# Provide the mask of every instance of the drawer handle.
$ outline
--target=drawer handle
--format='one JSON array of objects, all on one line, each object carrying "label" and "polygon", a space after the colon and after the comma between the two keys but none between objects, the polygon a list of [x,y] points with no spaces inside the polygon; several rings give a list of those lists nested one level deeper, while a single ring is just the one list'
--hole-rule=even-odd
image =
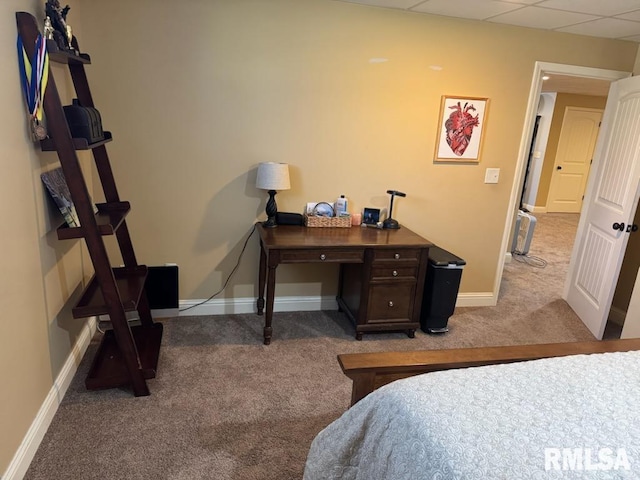
[{"label": "drawer handle", "polygon": [[398,273],[395,269],[392,273],[392,274],[394,277],[398,276]]},{"label": "drawer handle", "polygon": [[393,307],[394,306],[393,301],[389,301],[388,304],[389,307]]},{"label": "drawer handle", "polygon": [[399,253],[395,253],[394,256],[395,259],[399,259],[400,258],[400,254]]},{"label": "drawer handle", "polygon": [[324,261],[326,259],[326,255],[325,254],[321,254],[319,258],[320,258],[320,260]]}]

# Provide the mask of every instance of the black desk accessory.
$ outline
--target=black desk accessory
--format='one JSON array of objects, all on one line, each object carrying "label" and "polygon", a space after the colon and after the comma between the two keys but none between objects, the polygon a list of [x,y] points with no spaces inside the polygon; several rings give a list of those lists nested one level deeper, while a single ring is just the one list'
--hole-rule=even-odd
[{"label": "black desk accessory", "polygon": [[304,218],[302,214],[285,212],[277,212],[275,217],[277,225],[293,225],[304,226]]},{"label": "black desk accessory", "polygon": [[391,195],[390,205],[389,212],[389,217],[383,221],[383,228],[388,229],[399,229],[400,227],[399,223],[394,219],[392,218],[393,202],[395,196],[406,197],[405,193],[395,190],[387,190],[386,193]]}]

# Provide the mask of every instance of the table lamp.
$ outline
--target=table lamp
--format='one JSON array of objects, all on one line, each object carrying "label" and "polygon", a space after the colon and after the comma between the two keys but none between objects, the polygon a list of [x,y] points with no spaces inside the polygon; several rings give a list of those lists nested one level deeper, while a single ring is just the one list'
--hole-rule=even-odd
[{"label": "table lamp", "polygon": [[290,181],[288,164],[284,163],[265,162],[259,164],[257,174],[256,187],[260,189],[268,190],[269,198],[266,204],[265,210],[268,218],[263,224],[264,227],[277,227],[276,221],[277,207],[275,196],[278,190],[286,190],[290,189]]}]

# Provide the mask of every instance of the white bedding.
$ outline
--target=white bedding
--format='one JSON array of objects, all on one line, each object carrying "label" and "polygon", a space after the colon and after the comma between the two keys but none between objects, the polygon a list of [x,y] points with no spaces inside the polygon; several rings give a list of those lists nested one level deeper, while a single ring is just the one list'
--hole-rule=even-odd
[{"label": "white bedding", "polygon": [[345,480],[492,479],[640,479],[640,351],[563,357],[510,364],[436,372],[396,381],[369,394],[321,432],[311,444],[303,480],[338,479]]}]

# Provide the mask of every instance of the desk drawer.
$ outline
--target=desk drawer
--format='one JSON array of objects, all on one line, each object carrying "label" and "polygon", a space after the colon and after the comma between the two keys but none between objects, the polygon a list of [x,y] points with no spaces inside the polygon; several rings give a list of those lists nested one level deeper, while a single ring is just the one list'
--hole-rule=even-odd
[{"label": "desk drawer", "polygon": [[383,284],[371,285],[369,294],[368,317],[367,324],[379,323],[407,322],[412,318],[415,283],[404,283],[400,284]]},{"label": "desk drawer", "polygon": [[420,257],[421,249],[405,248],[398,249],[376,249],[374,252],[374,262],[385,261],[397,261],[401,262],[408,261],[418,262]]},{"label": "desk drawer", "polygon": [[281,263],[362,263],[364,259],[364,249],[356,250],[320,249],[312,250],[289,250],[281,252]]},{"label": "desk drawer", "polygon": [[379,280],[383,279],[387,280],[396,279],[406,279],[408,278],[415,279],[417,275],[417,266],[407,266],[403,265],[399,262],[388,265],[375,264],[372,268],[371,273],[371,280]]}]

